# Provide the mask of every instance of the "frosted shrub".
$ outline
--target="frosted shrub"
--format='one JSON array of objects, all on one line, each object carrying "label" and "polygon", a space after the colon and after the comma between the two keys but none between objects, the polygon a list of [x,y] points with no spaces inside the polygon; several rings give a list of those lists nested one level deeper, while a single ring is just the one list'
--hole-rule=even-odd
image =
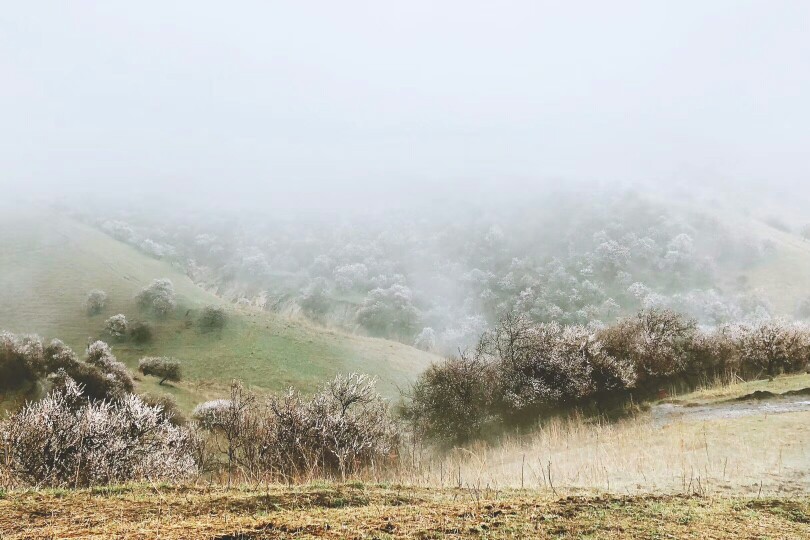
[{"label": "frosted shrub", "polygon": [[229,472],[234,466],[252,478],[270,476],[284,479],[299,478],[316,474],[345,476],[366,468],[382,464],[396,453],[398,434],[386,402],[375,390],[376,381],[365,375],[351,374],[337,377],[310,399],[305,399],[294,389],[260,404],[236,382],[232,387],[230,399],[215,400],[201,404],[194,410],[193,417],[199,426],[209,431],[215,447],[228,456]]},{"label": "frosted shrub", "polygon": [[412,292],[408,287],[401,285],[394,285],[385,289],[378,288],[371,290],[367,295],[356,315],[357,322],[374,334],[381,335],[412,335],[419,319],[419,313],[417,309],[412,303]]},{"label": "frosted shrub", "polygon": [[35,336],[19,336],[6,332],[0,332],[0,389],[15,389],[27,383],[33,382],[43,368],[44,358],[44,351],[40,339]]},{"label": "frosted shrub", "polygon": [[117,339],[121,339],[127,336],[128,324],[125,315],[121,314],[113,315],[105,321],[105,329],[109,335]]},{"label": "frosted shrub", "polygon": [[739,325],[735,331],[736,342],[739,349],[741,367],[744,372],[751,375],[767,374],[770,378],[782,372],[798,371],[810,363],[810,331],[806,326],[798,324],[791,324],[784,321],[769,321],[756,325]]},{"label": "frosted shrub", "polygon": [[199,423],[201,427],[210,430],[214,430],[223,426],[226,421],[226,416],[231,405],[230,401],[226,399],[218,399],[198,404],[192,412],[192,418]]},{"label": "frosted shrub", "polygon": [[165,316],[176,308],[176,303],[175,292],[172,282],[168,279],[165,278],[161,279],[156,279],[149,285],[145,287],[138,293],[137,298],[138,303],[141,308],[150,310],[158,316]]},{"label": "frosted shrub", "polygon": [[439,363],[431,364],[419,377],[411,389],[409,399],[403,409],[403,415],[418,435],[449,443],[462,443],[481,436],[485,428],[495,417],[492,405],[495,398],[495,386],[496,372],[493,365],[477,355],[463,355],[457,358],[450,358]]},{"label": "frosted shrub", "polygon": [[161,357],[146,357],[139,360],[138,370],[143,374],[149,376],[155,376],[161,379],[159,383],[162,385],[166,380],[175,382],[179,381],[181,377],[181,365],[179,361],[173,358]]},{"label": "frosted shrub", "polygon": [[160,407],[149,407],[138,396],[130,395],[118,401],[84,401],[81,386],[67,378],[65,384],[40,401],[29,404],[3,422],[0,429],[7,446],[8,456],[13,474],[20,479],[34,485],[59,486],[84,486],[140,480],[184,480],[197,472],[190,448],[191,440],[187,431],[171,424],[161,413]]},{"label": "frosted shrub", "polygon": [[112,393],[119,396],[125,393],[132,392],[134,385],[131,375],[124,364],[118,361],[107,344],[101,341],[95,341],[88,346],[86,363],[97,368],[98,368],[111,383],[111,389]]},{"label": "frosted shrub", "polygon": [[201,313],[198,322],[201,331],[206,332],[223,328],[226,324],[227,320],[227,315],[224,309],[219,306],[211,306],[213,305],[204,307]]},{"label": "frosted shrub", "polygon": [[432,327],[425,327],[414,339],[414,347],[427,351],[433,351],[436,347],[436,334]]},{"label": "frosted shrub", "polygon": [[100,313],[105,307],[107,300],[107,295],[103,290],[95,289],[89,292],[86,299],[85,306],[88,313],[92,315]]}]

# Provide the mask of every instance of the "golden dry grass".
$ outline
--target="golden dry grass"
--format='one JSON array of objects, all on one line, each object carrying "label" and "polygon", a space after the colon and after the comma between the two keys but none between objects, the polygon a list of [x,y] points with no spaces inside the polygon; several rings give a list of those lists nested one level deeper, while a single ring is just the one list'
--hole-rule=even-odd
[{"label": "golden dry grass", "polygon": [[672,496],[617,497],[605,496],[560,498],[528,491],[484,491],[477,493],[462,489],[436,489],[351,485],[228,489],[200,487],[158,487],[141,485],[105,490],[11,492],[0,500],[0,537],[7,539],[71,538],[184,539],[339,538],[634,538],[807,538],[810,533],[810,499],[804,497],[792,499],[722,498]]},{"label": "golden dry grass", "polygon": [[657,425],[649,416],[613,423],[590,424],[580,420],[550,422],[530,436],[508,438],[495,445],[481,445],[457,450],[448,456],[424,460],[421,474],[413,478],[422,485],[477,485],[501,488],[521,486],[553,490],[562,494],[600,491],[621,494],[660,493],[683,493],[720,494],[725,493],[778,495],[807,493],[810,488],[810,411],[763,416],[705,421],[677,421],[665,426]]}]

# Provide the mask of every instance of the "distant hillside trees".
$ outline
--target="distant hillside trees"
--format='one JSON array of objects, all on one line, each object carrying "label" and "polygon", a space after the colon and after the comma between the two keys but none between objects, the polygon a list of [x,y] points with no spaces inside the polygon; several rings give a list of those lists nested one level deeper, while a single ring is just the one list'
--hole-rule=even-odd
[{"label": "distant hillside trees", "polygon": [[94,315],[100,313],[106,305],[107,299],[107,295],[103,290],[95,289],[89,292],[85,301],[85,307],[89,315]]},{"label": "distant hillside trees", "polygon": [[393,285],[388,288],[377,288],[369,292],[357,313],[357,320],[362,326],[373,334],[380,335],[413,335],[419,320],[419,312],[413,304],[411,289],[402,285]]},{"label": "distant hillside trees", "polygon": [[[438,350],[449,352],[473,344],[481,331],[468,331],[480,322],[492,329],[504,312],[523,313],[536,323],[556,322],[565,325],[614,322],[617,317],[650,308],[669,309],[693,316],[702,324],[719,325],[742,320],[755,320],[770,313],[770,307],[752,292],[734,292],[722,287],[721,267],[737,274],[773,253],[775,245],[726,223],[708,213],[688,212],[637,194],[594,189],[547,194],[514,204],[487,206],[487,211],[461,205],[436,212],[406,212],[377,217],[353,217],[337,222],[305,219],[287,220],[241,214],[222,219],[188,219],[171,226],[149,214],[129,214],[127,224],[94,215],[90,218],[107,231],[158,257],[167,249],[197,282],[216,286],[233,300],[243,298],[257,306],[258,291],[273,291],[273,308],[286,309],[293,298],[306,316],[321,320],[329,313],[332,320],[354,328],[359,325],[371,334],[412,342],[419,329],[427,325],[435,330]],[[410,307],[392,308],[394,286],[410,291]]]},{"label": "distant hillside trees", "polygon": [[151,284],[143,288],[136,296],[139,306],[143,309],[152,311],[155,314],[162,317],[174,310],[176,306],[176,296],[173,284],[168,278],[153,280]]},{"label": "distant hillside trees", "polygon": [[178,382],[181,378],[181,363],[175,359],[164,357],[146,357],[139,360],[138,370],[143,374],[149,376],[154,376],[160,379],[159,385],[167,381]]},{"label": "distant hillside trees", "polygon": [[198,325],[201,331],[207,332],[224,328],[227,322],[227,315],[224,308],[220,306],[209,305],[209,306],[204,307],[198,319]]},{"label": "distant hillside trees", "polygon": [[105,329],[108,334],[114,338],[119,339],[126,337],[129,326],[125,315],[121,314],[117,314],[112,316],[105,321]]},{"label": "distant hillside trees", "polygon": [[317,277],[301,290],[298,302],[306,314],[316,318],[322,317],[330,309],[331,303],[329,296],[329,289],[328,282],[322,277]]}]

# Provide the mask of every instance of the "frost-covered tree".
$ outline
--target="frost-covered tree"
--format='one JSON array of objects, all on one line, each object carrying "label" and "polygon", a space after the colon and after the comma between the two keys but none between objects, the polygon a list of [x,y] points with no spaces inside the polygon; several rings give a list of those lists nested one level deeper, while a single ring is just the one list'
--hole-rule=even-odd
[{"label": "frost-covered tree", "polygon": [[134,241],[136,235],[130,225],[122,221],[116,220],[108,220],[103,223],[101,228],[116,239],[126,242],[130,242]]},{"label": "frost-covered tree", "polygon": [[334,271],[333,276],[334,281],[337,287],[342,290],[350,290],[364,287],[368,279],[368,269],[366,265],[362,263],[356,263],[352,264],[348,264],[337,267]]},{"label": "frost-covered tree", "polygon": [[95,341],[88,346],[86,353],[86,363],[97,368],[110,381],[111,385],[107,391],[116,397],[121,397],[133,391],[134,385],[131,375],[125,365],[117,360],[108,344],[101,341]]},{"label": "frost-covered tree", "polygon": [[105,321],[105,329],[108,334],[114,338],[119,339],[126,337],[128,330],[128,323],[125,315],[121,314],[113,315]]},{"label": "frost-covered tree", "polygon": [[94,315],[100,313],[106,305],[107,299],[107,295],[103,290],[95,289],[89,292],[85,301],[85,307],[88,313],[89,314]]},{"label": "frost-covered tree", "polygon": [[316,318],[320,317],[327,313],[330,307],[329,287],[325,278],[317,277],[301,290],[298,302],[305,313]]},{"label": "frost-covered tree", "polygon": [[414,339],[414,347],[427,351],[433,351],[436,347],[436,334],[432,327],[424,327]]},{"label": "frost-covered tree", "polygon": [[137,298],[138,303],[141,308],[150,310],[158,316],[165,316],[176,308],[176,297],[173,284],[168,278],[153,280],[151,284],[145,287],[138,293]]},{"label": "frost-covered tree", "polygon": [[673,375],[684,371],[688,363],[689,348],[697,328],[696,322],[670,310],[648,309],[640,312],[636,317],[624,319],[614,326],[604,329],[600,334],[600,339],[605,345],[607,352],[614,357],[626,357],[633,363],[639,380],[656,379]]},{"label": "frost-covered tree", "polygon": [[44,352],[40,338],[36,336],[18,336],[3,330],[0,334],[0,389],[9,390],[20,388],[35,381],[42,371],[44,363]]},{"label": "frost-covered tree", "polygon": [[156,377],[161,381],[157,384],[162,384],[167,381],[176,382],[180,380],[180,361],[173,358],[169,358],[164,356],[148,356],[138,361],[138,370],[145,375],[150,375]]},{"label": "frost-covered tree", "polygon": [[365,328],[374,334],[383,335],[412,335],[419,320],[419,312],[413,304],[411,290],[407,287],[400,285],[394,285],[386,289],[377,288],[369,292],[357,314],[357,321]]},{"label": "frost-covered tree", "polygon": [[806,327],[777,320],[751,325],[740,325],[737,329],[737,341],[740,351],[742,368],[750,372],[757,373],[765,373],[771,378],[784,371],[795,371],[804,367],[810,363],[810,333]]},{"label": "frost-covered tree", "polygon": [[181,378],[181,363],[176,359],[165,357],[146,357],[139,360],[138,370],[143,374],[147,376],[154,376],[160,379],[160,385],[167,381],[178,382]]}]

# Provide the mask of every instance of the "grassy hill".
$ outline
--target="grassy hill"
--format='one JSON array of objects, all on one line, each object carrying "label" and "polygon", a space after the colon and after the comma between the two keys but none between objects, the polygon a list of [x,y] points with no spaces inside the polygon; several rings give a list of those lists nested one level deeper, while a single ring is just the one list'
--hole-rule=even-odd
[{"label": "grassy hill", "polygon": [[799,303],[810,295],[810,242],[803,239],[797,231],[783,231],[768,224],[763,219],[732,212],[726,212],[721,215],[726,226],[735,230],[744,231],[753,238],[769,243],[773,248],[772,252],[751,267],[743,269],[730,267],[722,268],[720,273],[725,279],[727,288],[734,289],[733,281],[740,275],[746,276],[748,288],[759,291],[770,303],[775,314],[790,317],[795,316]]},{"label": "grassy hill", "polygon": [[[117,357],[134,369],[139,358],[149,355],[173,356],[183,361],[186,382],[158,390],[172,392],[186,408],[206,397],[219,394],[230,379],[237,378],[261,389],[282,390],[292,385],[309,390],[338,372],[360,371],[378,375],[383,392],[393,395],[397,386],[406,384],[433,360],[434,356],[398,343],[349,335],[252,309],[233,306],[196,286],[183,273],[164,262],[154,259],[90,227],[64,216],[42,213],[37,215],[5,215],[0,218],[0,328],[17,333],[35,333],[49,339],[55,337],[62,339],[78,352],[82,352],[91,337],[110,340],[103,332],[104,321],[111,315],[122,313],[130,320],[145,320],[154,324],[155,334],[152,343],[140,346],[125,342],[110,341]],[[178,295],[178,309],[162,321],[138,310],[133,296],[154,278],[171,278]],[[225,329],[208,333],[201,333],[195,325],[200,308],[213,304],[225,306],[230,316]],[[95,287],[106,291],[110,298],[102,314],[88,317],[84,308],[86,293]],[[157,391],[155,379],[145,377],[141,384],[143,390]]]}]

